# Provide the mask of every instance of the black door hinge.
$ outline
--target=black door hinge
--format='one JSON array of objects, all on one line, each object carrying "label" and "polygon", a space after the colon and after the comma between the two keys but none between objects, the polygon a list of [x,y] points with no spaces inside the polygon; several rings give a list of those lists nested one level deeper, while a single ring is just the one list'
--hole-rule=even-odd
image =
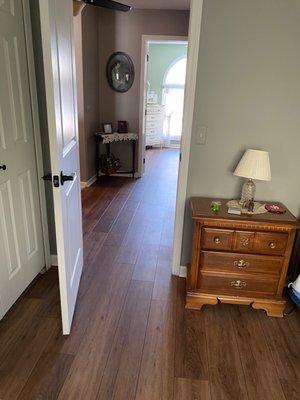
[{"label": "black door hinge", "polygon": [[144,157],[143,159],[143,163],[144,165],[146,161]]}]

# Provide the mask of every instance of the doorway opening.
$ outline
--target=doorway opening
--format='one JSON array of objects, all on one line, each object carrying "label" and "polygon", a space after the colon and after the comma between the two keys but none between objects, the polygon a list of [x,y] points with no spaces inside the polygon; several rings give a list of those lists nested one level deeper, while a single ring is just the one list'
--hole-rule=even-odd
[{"label": "doorway opening", "polygon": [[182,135],[184,100],[186,73],[187,55],[174,62],[167,72],[164,80],[163,89],[163,103],[165,106],[165,113],[163,133],[164,143],[165,147],[175,147],[179,149]]},{"label": "doorway opening", "polygon": [[[184,103],[188,42],[186,37],[171,37],[161,38],[143,36],[143,50],[146,54],[146,58],[142,57],[145,61],[142,73],[146,83],[144,90],[141,94],[145,118],[142,127],[142,136],[144,141],[141,151],[159,148],[161,151],[172,148],[178,151],[181,141]],[[147,168],[147,158],[144,153],[141,158],[145,160],[143,171]]]}]

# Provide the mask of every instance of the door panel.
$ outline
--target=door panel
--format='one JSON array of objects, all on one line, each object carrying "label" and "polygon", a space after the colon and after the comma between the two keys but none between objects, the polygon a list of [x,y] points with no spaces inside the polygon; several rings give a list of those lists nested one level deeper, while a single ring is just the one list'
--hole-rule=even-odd
[{"label": "door panel", "polygon": [[72,320],[75,308],[77,295],[83,264],[82,216],[79,165],[79,148],[77,122],[77,113],[74,54],[73,45],[73,23],[72,2],[68,0],[39,0],[40,8],[44,63],[49,134],[52,175],[57,176],[64,175],[73,176],[73,181],[60,182],[59,187],[54,187],[53,192],[59,271],[60,294],[62,314],[63,334],[70,334]]},{"label": "door panel", "polygon": [[39,196],[32,113],[26,47],[22,1],[2,0],[0,4],[0,146],[0,165],[6,164],[7,170],[0,170],[0,281],[0,318],[5,314],[33,279],[45,265]]},{"label": "door panel", "polygon": [[31,174],[29,170],[28,170],[19,176],[19,183],[21,196],[20,200],[20,204],[22,211],[23,215],[23,219],[25,230],[25,237],[27,249],[27,256],[28,260],[35,255],[38,250],[36,229],[36,225],[34,213],[34,206],[32,186]]},{"label": "door panel", "polygon": [[12,197],[12,192],[11,188],[10,181],[8,181],[0,185],[0,205],[1,215],[2,241],[4,246],[4,250],[1,254],[5,254],[5,260],[4,265],[6,265],[8,272],[8,279],[10,280],[17,272],[20,268],[20,256],[17,237],[16,220],[15,222],[14,207]]},{"label": "door panel", "polygon": [[10,109],[13,127],[14,139],[15,142],[22,141],[27,143],[27,133],[25,117],[24,102],[22,99],[31,101],[28,97],[24,99],[23,89],[22,88],[21,69],[19,55],[20,52],[18,40],[16,36],[7,39],[3,37],[4,55],[4,61],[6,69],[6,76],[8,87],[8,96],[10,105]]},{"label": "door panel", "polygon": [[0,11],[6,12],[12,15],[13,17],[15,14],[15,10],[14,12],[15,7],[14,2],[15,4],[14,0],[0,0]]}]

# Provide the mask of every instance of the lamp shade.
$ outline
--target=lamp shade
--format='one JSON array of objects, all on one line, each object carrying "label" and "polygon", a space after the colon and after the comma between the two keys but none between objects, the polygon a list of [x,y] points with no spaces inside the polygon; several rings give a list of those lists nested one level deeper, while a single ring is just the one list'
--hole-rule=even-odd
[{"label": "lamp shade", "polygon": [[247,149],[234,172],[234,175],[250,179],[267,181],[271,181],[271,171],[270,167],[269,152],[257,150]]}]

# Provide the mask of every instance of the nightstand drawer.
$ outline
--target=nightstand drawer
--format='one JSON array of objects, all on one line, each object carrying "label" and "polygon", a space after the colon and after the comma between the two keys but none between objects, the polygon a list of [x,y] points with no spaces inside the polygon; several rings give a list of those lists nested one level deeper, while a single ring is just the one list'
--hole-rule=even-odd
[{"label": "nightstand drawer", "polygon": [[252,231],[237,231],[239,230],[235,231],[235,237],[233,249],[236,252],[252,252],[254,248],[255,244],[255,237],[256,233]]},{"label": "nightstand drawer", "polygon": [[282,233],[257,232],[255,236],[255,250],[257,253],[266,254],[283,255],[286,249],[288,240],[288,234]]},{"label": "nightstand drawer", "polygon": [[208,228],[203,228],[202,231],[202,241],[201,239],[202,244],[201,247],[208,250],[226,250],[230,251],[232,248],[234,237],[234,231],[232,230],[227,230]]},{"label": "nightstand drawer", "polygon": [[265,274],[279,276],[282,270],[283,258],[274,256],[263,256],[246,254],[217,252],[205,251],[201,251],[200,260],[200,269],[203,271],[214,271],[236,273],[240,272],[253,274],[254,273]]},{"label": "nightstand drawer", "polygon": [[215,292],[239,296],[248,295],[251,293],[256,296],[267,295],[275,295],[278,287],[278,278],[264,275],[248,276],[236,274],[214,273],[205,271],[199,273],[197,288],[204,291],[211,292]]},{"label": "nightstand drawer", "polygon": [[201,249],[210,250],[218,250],[261,254],[274,255],[284,255],[288,240],[288,234],[283,233],[263,232],[246,231],[209,228],[206,227],[202,229]]}]

